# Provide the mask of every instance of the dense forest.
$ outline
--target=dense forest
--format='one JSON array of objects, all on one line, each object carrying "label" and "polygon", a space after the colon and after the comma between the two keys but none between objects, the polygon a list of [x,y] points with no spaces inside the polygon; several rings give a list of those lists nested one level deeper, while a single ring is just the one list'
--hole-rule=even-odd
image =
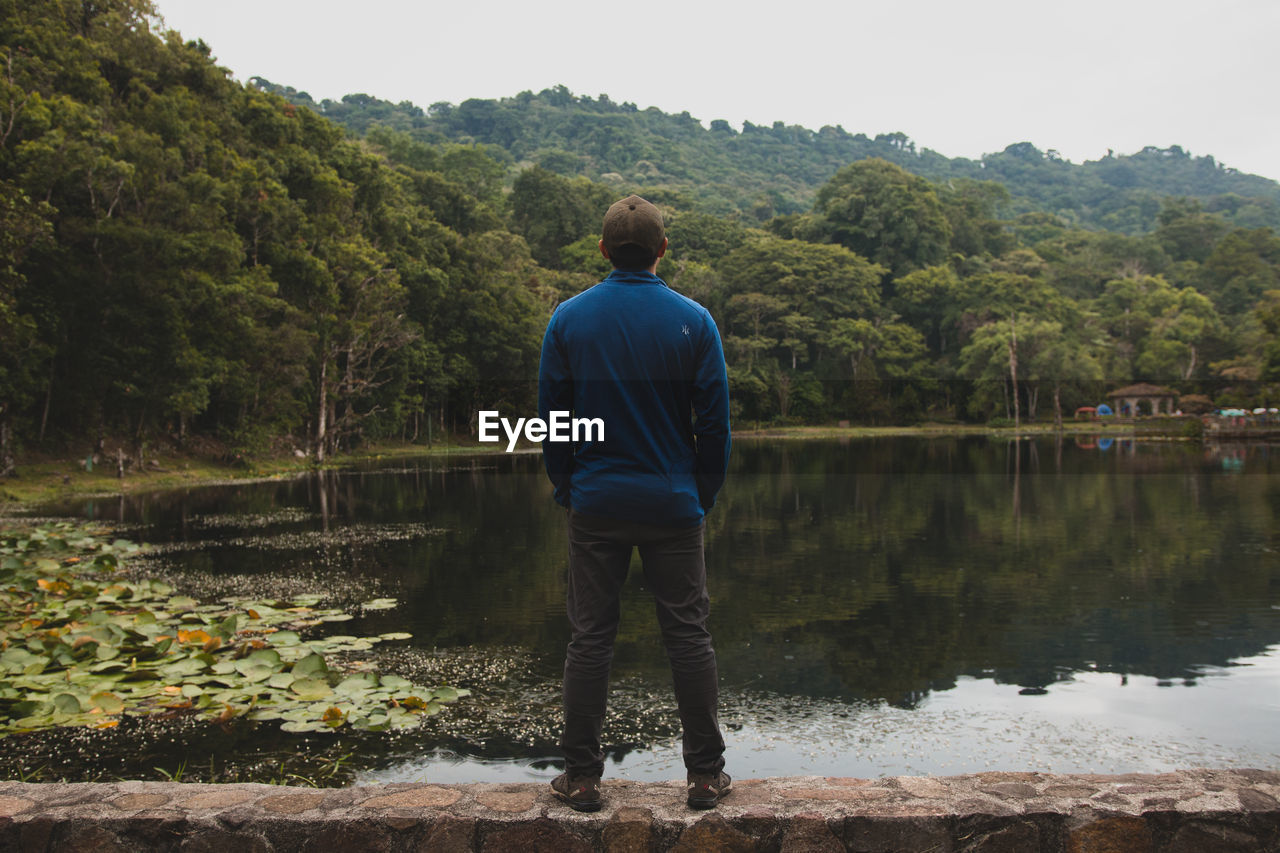
[{"label": "dense forest", "polygon": [[399,130],[424,143],[478,143],[509,164],[536,165],[566,176],[582,175],[620,190],[636,187],[661,188],[675,205],[718,215],[735,214],[757,225],[779,214],[806,212],[812,207],[816,191],[840,167],[872,156],[887,160],[938,184],[960,179],[989,180],[1002,184],[1011,195],[1000,207],[1010,217],[1030,211],[1049,212],[1066,223],[1135,234],[1156,228],[1163,197],[1184,196],[1200,199],[1204,209],[1239,227],[1280,227],[1280,184],[1224,167],[1211,156],[1194,157],[1177,145],[1166,149],[1150,147],[1131,155],[1114,155],[1082,164],[1070,164],[1052,150],[1043,153],[1025,141],[975,160],[948,157],[917,145],[903,133],[853,134],[836,125],[815,131],[778,122],[769,127],[744,122],[740,131],[721,118],[706,128],[687,112],[676,115],[614,102],[606,95],[576,97],[564,87],[497,100],[470,99],[458,105],[437,102],[425,110],[409,102],[396,104],[360,93],[316,102],[307,93],[254,77],[251,84],[319,112],[362,136],[375,126]]},{"label": "dense forest", "polygon": [[337,449],[380,437],[419,441],[472,429],[478,408],[531,411],[541,331],[555,304],[595,282],[606,268],[595,247],[602,210],[624,192],[637,191],[664,207],[672,247],[658,274],[710,308],[726,340],[735,415],[740,421],[904,423],[927,419],[1047,418],[1097,399],[1110,386],[1144,379],[1236,404],[1272,399],[1280,370],[1280,249],[1276,184],[1170,148],[1076,166],[1023,144],[974,164],[915,149],[902,135],[870,139],[835,128],[733,128],[555,91],[422,109],[360,96],[322,103],[262,81],[243,86],[212,61],[210,47],[162,28],[147,0],[0,0],[0,469],[11,470],[19,453],[122,441],[139,460],[149,445],[214,441],[239,454],[299,447],[320,460]]}]

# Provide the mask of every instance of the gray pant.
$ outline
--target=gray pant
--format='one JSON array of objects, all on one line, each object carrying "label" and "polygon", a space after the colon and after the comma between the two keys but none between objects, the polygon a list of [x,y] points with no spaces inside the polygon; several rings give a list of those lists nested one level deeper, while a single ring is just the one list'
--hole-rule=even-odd
[{"label": "gray pant", "polygon": [[718,677],[714,652],[706,625],[709,612],[703,545],[704,524],[689,528],[674,528],[588,516],[570,510],[567,609],[572,636],[566,655],[563,687],[565,722],[561,744],[570,774],[602,775],[603,759],[600,737],[607,702],[608,678],[620,613],[619,598],[627,576],[633,547],[638,547],[647,584],[653,593],[659,625],[670,664],[683,731],[683,758],[689,772],[716,773],[724,767],[724,743],[717,720]]}]

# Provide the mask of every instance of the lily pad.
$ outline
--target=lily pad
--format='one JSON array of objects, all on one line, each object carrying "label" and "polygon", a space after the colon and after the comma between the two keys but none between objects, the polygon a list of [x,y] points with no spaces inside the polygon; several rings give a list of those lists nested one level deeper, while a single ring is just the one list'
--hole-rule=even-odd
[{"label": "lily pad", "polygon": [[67,714],[78,714],[82,712],[80,700],[75,696],[69,693],[59,693],[53,697],[53,703],[56,709],[61,712]]},{"label": "lily pad", "polygon": [[441,702],[453,703],[459,698],[459,692],[451,687],[446,686],[433,689],[433,698]]},{"label": "lily pad", "polygon": [[112,714],[120,714],[124,709],[124,702],[122,698],[114,693],[105,691],[97,693],[90,697],[90,702],[91,708],[99,708],[103,713]]},{"label": "lily pad", "polygon": [[[292,731],[327,731],[340,728],[379,730],[408,727],[466,691],[440,694],[396,676],[362,672],[342,676],[332,672],[326,654],[356,655],[385,640],[410,639],[404,631],[375,636],[334,635],[304,639],[296,629],[352,620],[352,613],[318,608],[322,595],[302,595],[289,602],[230,599],[205,605],[157,581],[128,582],[114,576],[117,555],[136,552],[136,546],[75,534],[75,552],[70,548],[69,527],[52,525],[43,533],[18,540],[0,530],[0,571],[8,573],[0,587],[0,739],[10,732],[68,725],[106,727],[117,725],[121,714],[199,713],[219,722],[248,714],[256,723],[280,720]],[[396,603],[391,598],[365,602],[365,610],[387,609]],[[91,578],[83,572],[102,569]]]},{"label": "lily pad", "polygon": [[324,723],[318,722],[286,721],[280,727],[282,731],[294,733],[304,733],[328,731],[333,731],[330,727]]},{"label": "lily pad", "polygon": [[290,690],[301,698],[309,700],[321,699],[332,695],[333,691],[325,680],[314,678],[297,678],[290,686]]},{"label": "lily pad", "polygon": [[313,652],[294,663],[291,671],[297,676],[303,676],[326,675],[329,671],[323,657]]}]

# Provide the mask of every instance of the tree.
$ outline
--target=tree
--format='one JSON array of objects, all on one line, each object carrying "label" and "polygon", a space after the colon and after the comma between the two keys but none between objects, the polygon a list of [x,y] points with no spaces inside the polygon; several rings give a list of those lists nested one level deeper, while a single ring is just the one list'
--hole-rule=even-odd
[{"label": "tree", "polygon": [[965,291],[958,276],[950,265],[935,265],[910,272],[895,281],[895,296],[892,302],[894,310],[912,327],[920,329],[935,356],[945,355],[958,337],[956,330],[965,304]]},{"label": "tree", "polygon": [[950,246],[953,253],[965,256],[1002,255],[1016,246],[1016,238],[1000,218],[1000,210],[1010,204],[1011,196],[1005,185],[992,181],[977,181],[963,178],[942,184],[936,189],[951,233]]},{"label": "tree", "polygon": [[1139,376],[1154,380],[1190,379],[1209,365],[1206,350],[1211,351],[1223,338],[1224,330],[1220,319],[1210,300],[1190,287],[1175,288],[1161,276],[1142,276],[1112,280],[1107,284],[1104,293],[1094,304],[1103,328],[1109,334],[1110,376]]},{"label": "tree", "polygon": [[515,180],[510,198],[512,217],[517,232],[523,235],[535,260],[546,267],[559,268],[561,263],[559,254],[561,249],[586,236],[598,234],[604,213],[615,198],[615,192],[605,185],[593,183],[585,178],[566,178],[535,165],[520,174]]},{"label": "tree", "polygon": [[1268,336],[1263,348],[1260,378],[1270,382],[1280,381],[1280,290],[1273,290],[1265,293],[1255,310]]},{"label": "tree", "polygon": [[1187,198],[1168,198],[1163,202],[1158,219],[1159,225],[1154,233],[1156,238],[1169,256],[1175,261],[1191,261],[1202,263],[1209,257],[1218,241],[1228,230],[1228,224],[1216,215],[1205,213],[1199,200]]},{"label": "tree", "polygon": [[839,244],[889,269],[895,277],[948,259],[951,231],[936,192],[925,180],[886,160],[870,158],[843,167],[819,190],[814,208],[816,230],[823,239]]},{"label": "tree", "polygon": [[1266,291],[1280,287],[1280,238],[1270,229],[1237,229],[1223,237],[1203,264],[1201,275],[1202,283],[1201,289],[1213,297],[1219,310],[1226,316],[1239,316],[1250,311]]}]

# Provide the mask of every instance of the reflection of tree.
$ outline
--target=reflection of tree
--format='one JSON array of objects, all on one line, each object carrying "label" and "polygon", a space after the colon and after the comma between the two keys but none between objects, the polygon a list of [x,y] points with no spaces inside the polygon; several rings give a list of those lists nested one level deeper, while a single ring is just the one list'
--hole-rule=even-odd
[{"label": "reflection of tree", "polygon": [[[847,445],[739,446],[735,452],[752,471],[731,476],[723,506],[712,519],[714,618],[725,672],[741,652],[740,664],[835,693],[909,702],[926,691],[950,685],[957,675],[993,672],[997,678],[1037,687],[1092,664],[1103,670],[1170,676],[1260,651],[1280,637],[1280,621],[1264,602],[1274,601],[1275,561],[1231,564],[1239,543],[1269,537],[1274,510],[1265,502],[1266,478],[1213,478],[1190,449],[1139,445],[1131,458],[1065,450],[1060,472],[1042,470],[1033,443],[1006,464],[1003,448],[980,440],[876,441]],[[810,654],[805,661],[784,659],[800,646]],[[1015,482],[1018,493],[1015,513],[1009,510]]]},{"label": "reflection of tree", "polygon": [[[1280,642],[1280,612],[1269,609],[1280,586],[1278,515],[1280,490],[1269,476],[1222,476],[1221,465],[1189,445],[1138,444],[1105,452],[1076,448],[977,439],[781,443],[738,441],[728,484],[708,524],[708,571],[713,600],[712,626],[726,684],[793,695],[881,699],[907,705],[969,673],[1039,687],[1084,668],[1178,678],[1202,665],[1220,665]],[[422,524],[444,532],[390,542],[356,536],[330,550],[331,565],[400,596],[400,608],[364,617],[361,631],[411,630],[420,649],[521,647],[554,674],[567,636],[563,614],[564,518],[552,501],[536,455],[430,463],[402,473],[337,472],[320,479],[135,498],[129,515],[147,520],[146,541],[208,537],[182,525],[203,513],[270,513],[282,507],[305,508],[317,530],[327,514],[332,537],[374,525]],[[637,563],[625,599],[614,672],[664,686],[669,679],[652,608]],[[172,555],[196,572],[312,572],[316,551],[264,553],[230,546]],[[1267,459],[1251,458],[1248,470],[1270,470]],[[297,530],[297,523],[254,532]]]}]

